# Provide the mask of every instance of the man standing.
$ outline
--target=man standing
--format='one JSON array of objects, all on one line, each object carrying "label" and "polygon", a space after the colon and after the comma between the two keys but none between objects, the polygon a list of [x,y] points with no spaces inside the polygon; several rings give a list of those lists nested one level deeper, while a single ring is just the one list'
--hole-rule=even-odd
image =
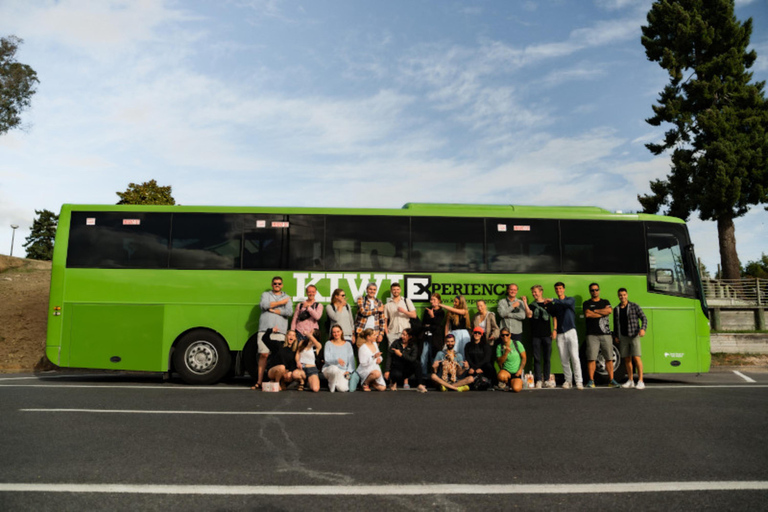
[{"label": "man standing", "polygon": [[370,329],[374,330],[377,336],[376,341],[378,343],[382,341],[385,330],[384,313],[384,305],[376,296],[377,290],[377,286],[374,282],[367,284],[366,291],[366,295],[362,296],[357,299],[358,310],[356,315],[355,322],[356,336],[358,336],[366,329]]},{"label": "man standing", "polygon": [[587,384],[587,388],[595,388],[594,375],[596,368],[596,361],[598,354],[602,352],[610,381],[609,387],[616,388],[620,386],[614,379],[612,335],[611,334],[609,317],[612,310],[609,300],[600,299],[600,289],[598,283],[589,284],[590,299],[582,303],[586,321],[586,331],[587,339],[586,352],[589,380]]},{"label": "man standing", "polygon": [[384,314],[385,322],[384,331],[387,335],[389,347],[397,340],[401,338],[401,334],[406,328],[410,328],[410,320],[417,317],[417,313],[410,299],[401,296],[401,285],[396,282],[391,284],[390,290],[391,294],[384,309]]},{"label": "man standing", "polygon": [[260,388],[263,380],[263,374],[267,364],[267,360],[270,353],[269,348],[262,341],[265,332],[276,327],[277,331],[271,334],[271,339],[277,341],[284,341],[289,319],[293,312],[293,306],[290,297],[282,291],[283,279],[279,276],[275,276],[271,281],[272,288],[262,293],[259,304],[261,311],[257,338],[259,355],[257,380],[255,388]]},{"label": "man standing", "polygon": [[511,338],[517,341],[522,341],[523,324],[522,321],[527,317],[527,306],[526,304],[527,298],[524,296],[522,301],[517,298],[518,288],[517,284],[511,282],[507,289],[507,297],[499,301],[497,308],[498,315],[501,319],[501,328],[506,328],[511,335]]},{"label": "man standing", "polygon": [[500,337],[501,342],[497,344],[496,352],[497,358],[497,364],[500,370],[497,376],[499,383],[499,388],[503,390],[510,390],[516,393],[522,391],[523,387],[522,381],[524,368],[526,363],[526,353],[524,347],[520,341],[512,339],[511,334],[506,328],[502,328]]},{"label": "man standing", "polygon": [[474,377],[470,376],[465,376],[469,366],[460,353],[455,350],[455,336],[450,333],[445,336],[445,346],[443,350],[438,352],[432,365],[434,373],[431,374],[431,379],[441,386],[442,391],[449,389],[456,391],[463,392],[470,390],[469,385],[474,382]]},{"label": "man standing", "polygon": [[[631,388],[644,389],[643,374],[643,367],[641,357],[641,338],[645,336],[648,321],[644,313],[638,304],[628,301],[628,293],[626,288],[621,288],[617,291],[620,303],[614,310],[614,335],[620,346],[620,351],[626,367],[628,378],[627,382],[620,387],[625,388]],[[633,375],[633,362],[638,371],[638,381],[635,386]]]},{"label": "man standing", "polygon": [[552,303],[555,311],[556,327],[551,334],[556,340],[563,368],[564,378],[563,389],[569,389],[573,386],[570,379],[574,378],[577,389],[583,389],[582,375],[578,343],[578,338],[575,326],[575,298],[565,296],[565,284],[558,281],[555,285],[556,299],[547,299],[546,303]]},{"label": "man standing", "polygon": [[554,383],[550,382],[550,367],[552,344],[552,331],[551,318],[554,314],[554,306],[550,303],[546,303],[543,297],[543,287],[535,284],[531,289],[533,300],[526,313],[530,321],[534,362],[534,370],[535,388],[554,387]]},{"label": "man standing", "polygon": [[391,296],[388,300],[384,308],[384,332],[387,336],[388,342],[387,350],[382,352],[387,353],[387,359],[385,363],[384,379],[388,381],[391,365],[390,348],[394,342],[401,338],[402,333],[405,329],[410,328],[410,320],[417,317],[417,313],[412,302],[408,299],[401,296],[401,287],[399,283],[393,282],[390,288]]}]

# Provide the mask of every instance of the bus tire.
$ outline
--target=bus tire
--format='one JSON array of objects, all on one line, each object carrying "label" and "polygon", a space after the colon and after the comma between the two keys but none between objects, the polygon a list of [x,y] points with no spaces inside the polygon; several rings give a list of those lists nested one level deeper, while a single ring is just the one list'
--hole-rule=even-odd
[{"label": "bus tire", "polygon": [[231,354],[225,340],[219,335],[210,331],[199,329],[188,332],[181,337],[176,345],[173,355],[174,369],[186,383],[202,385],[213,384],[222,379],[231,368]]},{"label": "bus tire", "polygon": [[[626,369],[620,354],[619,346],[615,344],[612,344],[612,351],[614,366],[614,380],[615,380],[621,383],[626,375]],[[608,373],[605,364],[605,360],[601,352],[600,354],[599,352],[596,364],[595,378],[598,383],[609,383]]]}]

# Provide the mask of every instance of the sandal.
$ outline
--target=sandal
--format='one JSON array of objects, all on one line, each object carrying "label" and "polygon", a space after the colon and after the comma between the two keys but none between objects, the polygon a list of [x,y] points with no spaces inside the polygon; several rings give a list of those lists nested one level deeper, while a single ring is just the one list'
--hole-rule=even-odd
[{"label": "sandal", "polygon": [[369,386],[364,384],[362,387],[362,390],[366,392],[370,392],[371,390]]},{"label": "sandal", "polygon": [[255,385],[251,387],[251,390],[256,390],[261,388],[261,384],[260,383],[256,383]]},{"label": "sandal", "polygon": [[304,384],[302,383],[300,383],[297,388],[297,391],[303,391],[304,389]]}]

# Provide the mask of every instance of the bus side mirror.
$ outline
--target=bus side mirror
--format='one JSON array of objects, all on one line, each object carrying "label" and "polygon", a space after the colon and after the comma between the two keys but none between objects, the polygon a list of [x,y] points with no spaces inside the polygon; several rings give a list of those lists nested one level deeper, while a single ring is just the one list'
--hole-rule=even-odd
[{"label": "bus side mirror", "polygon": [[657,269],[655,272],[655,279],[657,283],[664,284],[673,284],[674,280],[673,273],[671,269]]}]

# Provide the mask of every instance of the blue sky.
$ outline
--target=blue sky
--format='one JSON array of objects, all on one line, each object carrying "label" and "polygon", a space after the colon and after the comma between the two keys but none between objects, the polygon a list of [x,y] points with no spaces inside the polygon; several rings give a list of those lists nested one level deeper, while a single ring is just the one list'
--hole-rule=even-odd
[{"label": "blue sky", "polygon": [[[1,0],[0,35],[14,34],[26,40],[16,58],[35,67],[41,81],[31,109],[24,115],[25,129],[0,136],[0,253],[9,253],[12,223],[19,224],[14,254],[24,255],[21,245],[38,208],[58,212],[62,203],[114,204],[130,182],[153,180],[173,187],[173,196],[181,204],[399,207],[408,202],[438,202],[600,206],[611,210],[638,211],[637,193],[649,193],[648,181],[668,174],[669,157],[653,157],[643,144],[660,139],[664,132],[643,122],[668,78],[659,66],[646,60],[639,33],[651,2],[643,0],[545,1],[324,1],[238,0],[215,2],[171,1]],[[753,69],[756,80],[768,80],[768,9],[764,0],[736,2],[738,19],[754,18],[752,45],[760,55]],[[768,212],[759,207],[737,221],[737,247],[742,261],[757,259],[766,249]],[[699,256],[712,271],[719,261],[715,223],[691,219],[690,228]]]}]

